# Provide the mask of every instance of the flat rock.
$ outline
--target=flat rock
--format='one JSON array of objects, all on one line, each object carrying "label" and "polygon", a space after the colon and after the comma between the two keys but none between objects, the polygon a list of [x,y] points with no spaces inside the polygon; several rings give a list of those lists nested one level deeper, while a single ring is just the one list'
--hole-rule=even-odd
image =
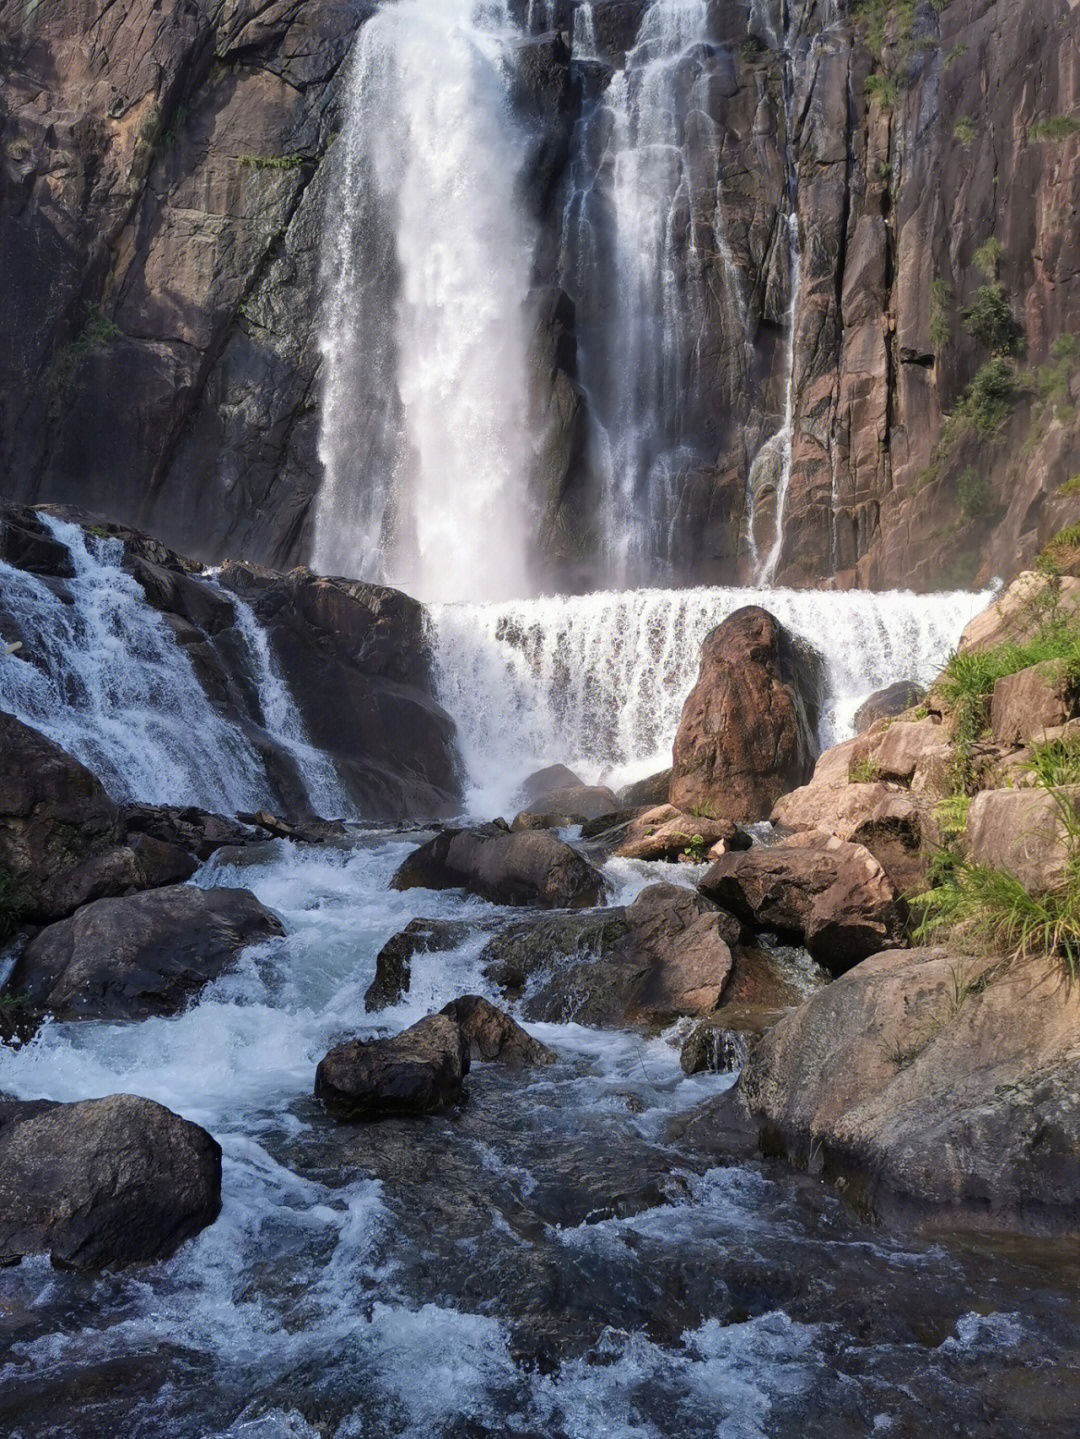
[{"label": "flat rock", "polygon": [[149,1262],[164,1258],[217,1217],[221,1200],[221,1149],[207,1132],[149,1099],[119,1093],[105,1098],[65,1104],[0,1100],[0,1264],[43,1252],[62,1268],[93,1269]]},{"label": "flat rock", "polygon": [[579,909],[603,903],[607,886],[601,874],[570,846],[543,829],[511,833],[502,823],[495,823],[468,830],[448,828],[408,857],[392,879],[391,888],[402,890],[417,887],[431,889],[462,888],[500,905],[537,905],[541,907]]},{"label": "flat rock", "polygon": [[462,1027],[446,1014],[428,1016],[393,1038],[349,1041],[330,1050],[317,1067],[314,1093],[329,1113],[342,1120],[362,1120],[437,1112],[462,1101],[464,1076],[468,1073],[470,1044]]},{"label": "flat rock", "polygon": [[61,1019],[125,1019],[176,1013],[197,990],[231,966],[243,948],[284,933],[279,920],[246,889],[202,889],[179,884],[125,897],[98,900],[40,931],[25,947],[9,980],[9,990]]}]

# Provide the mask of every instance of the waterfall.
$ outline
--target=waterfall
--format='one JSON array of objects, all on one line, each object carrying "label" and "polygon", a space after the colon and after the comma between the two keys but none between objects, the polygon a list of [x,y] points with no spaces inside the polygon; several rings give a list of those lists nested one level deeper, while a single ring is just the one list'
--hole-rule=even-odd
[{"label": "waterfall", "polygon": [[469,799],[478,813],[508,806],[520,781],[531,770],[556,760],[569,764],[586,780],[616,783],[668,766],[682,705],[697,676],[702,639],[725,617],[746,604],[760,603],[825,655],[831,693],[819,736],[826,746],[848,735],[858,703],[874,690],[902,677],[929,682],[955,645],[965,624],[988,603],[989,595],[964,592],[937,594],[801,591],[743,588],[705,588],[679,591],[644,590],[491,605],[439,606],[430,611],[439,697],[458,722],[461,748],[475,788]]},{"label": "waterfall", "polygon": [[[696,457],[688,435],[696,381],[695,341],[706,302],[705,255],[695,224],[694,195],[702,187],[701,170],[715,171],[717,144],[709,109],[708,7],[704,0],[652,0],[623,69],[613,75],[604,95],[579,123],[563,235],[564,285],[574,298],[579,317],[581,379],[593,405],[593,464],[598,476],[602,572],[607,583],[621,587],[653,581],[672,572],[681,484]],[[575,54],[590,60],[595,42],[590,5],[575,11]]]},{"label": "waterfall", "polygon": [[69,551],[74,577],[53,584],[1,562],[2,612],[21,649],[0,655],[0,707],[54,740],[94,772],[114,799],[189,805],[230,813],[272,801],[260,759],[241,732],[212,709],[189,658],[159,613],[150,607],[138,582],[121,568],[122,541],[88,536],[76,526],[42,514],[41,520]]},{"label": "waterfall", "polygon": [[399,0],[378,10],[362,27],[351,66],[336,188],[329,200],[324,258],[325,318],[321,342],[325,374],[320,451],[325,474],[316,509],[314,565],[324,571],[394,582],[427,600],[499,599],[529,593],[530,473],[535,451],[528,418],[529,289],[535,237],[519,196],[529,137],[511,112],[512,50],[519,38],[505,0]]},{"label": "waterfall", "polygon": [[272,656],[268,638],[250,606],[231,592],[229,598],[233,604],[237,628],[247,652],[251,675],[257,691],[262,724],[270,738],[294,757],[312,807],[319,816],[337,817],[352,814],[354,807],[344,791],[330,755],[310,743],[300,713]]}]

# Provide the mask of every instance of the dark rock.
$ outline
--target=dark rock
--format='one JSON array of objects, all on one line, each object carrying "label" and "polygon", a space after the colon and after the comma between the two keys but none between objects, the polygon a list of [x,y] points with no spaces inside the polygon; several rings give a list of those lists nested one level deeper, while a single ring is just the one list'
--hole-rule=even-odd
[{"label": "dark rock", "polygon": [[75,915],[44,928],[26,946],[16,964],[8,985],[13,993],[26,995],[31,1004],[64,1019],[122,1019],[177,1012],[194,992],[227,969],[243,948],[283,933],[279,920],[245,889],[199,889],[180,884],[120,898],[102,899],[81,908]]},{"label": "dark rock", "polygon": [[416,954],[452,950],[472,935],[489,926],[482,920],[445,920],[417,918],[388,940],[377,955],[375,976],[364,996],[365,1010],[372,1012],[394,1005],[408,992],[411,979],[411,957]]},{"label": "dark rock", "polygon": [[408,857],[390,882],[393,888],[403,890],[418,887],[431,889],[462,888],[480,895],[497,904],[579,909],[603,903],[606,886],[603,876],[568,845],[544,830],[511,833],[500,822],[468,830],[448,828]]},{"label": "dark rock", "polygon": [[565,765],[555,764],[533,773],[523,782],[520,792],[522,807],[527,810],[536,809],[538,801],[545,799],[548,795],[560,790],[569,790],[582,787],[584,783],[576,774]]},{"label": "dark rock", "polygon": [[705,637],[699,677],[684,706],[674,745],[670,800],[682,812],[697,809],[717,819],[752,820],[767,818],[779,795],[807,782],[813,774],[818,716],[823,699],[823,668],[819,657],[794,640],[771,614],[753,605],[737,611]]},{"label": "dark rock", "polygon": [[570,824],[579,824],[615,816],[620,810],[619,802],[614,793],[605,786],[578,786],[550,791],[532,802],[529,808],[515,817],[513,830]]},{"label": "dark rock", "polygon": [[329,1051],[316,1070],[315,1094],[327,1110],[341,1120],[375,1119],[397,1115],[419,1115],[438,1111],[463,1101],[463,1079],[469,1070],[469,1044],[459,1024],[444,1015],[430,1015],[393,1038],[349,1041]]},{"label": "dark rock", "polygon": [[617,792],[620,803],[627,809],[665,805],[669,802],[672,771],[668,769],[625,786]]},{"label": "dark rock", "polygon": [[207,860],[218,849],[226,845],[244,844],[252,838],[246,826],[241,822],[192,807],[154,806],[142,804],[128,804],[122,812],[130,844],[132,835],[147,835],[164,843],[179,846],[192,854],[201,862]]},{"label": "dark rock", "polygon": [[555,1062],[554,1053],[530,1035],[507,1014],[481,996],[465,995],[451,1002],[440,1011],[459,1025],[470,1047],[471,1058],[489,1062],[497,1060],[514,1068],[534,1064],[545,1065]]},{"label": "dark rock", "polygon": [[903,944],[906,930],[906,906],[879,863],[861,846],[810,831],[796,834],[769,848],[757,846],[747,852],[723,855],[700,882],[700,891],[756,930],[769,930],[805,943],[809,951],[831,972],[838,975],[883,946]]},{"label": "dark rock", "polygon": [[150,1262],[167,1257],[184,1241],[214,1221],[221,1206],[221,1149],[207,1132],[148,1099],[122,1094],[101,1099],[65,1104],[0,1100],[0,1264],[44,1252],[60,1267],[94,1269]]},{"label": "dark rock", "polygon": [[914,681],[906,680],[897,682],[872,693],[857,710],[853,720],[856,734],[866,733],[879,719],[894,718],[919,704],[926,694],[925,688]]}]

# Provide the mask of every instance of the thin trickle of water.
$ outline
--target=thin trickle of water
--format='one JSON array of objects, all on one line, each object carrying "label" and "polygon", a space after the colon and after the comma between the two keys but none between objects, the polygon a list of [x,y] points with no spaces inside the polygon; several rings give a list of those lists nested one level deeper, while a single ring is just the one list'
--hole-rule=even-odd
[{"label": "thin trickle of water", "polygon": [[0,562],[1,607],[6,637],[21,643],[20,651],[0,654],[0,707],[51,738],[95,772],[114,798],[155,803],[194,804],[216,811],[233,812],[267,803],[271,798],[260,759],[240,731],[213,710],[187,656],[160,615],[148,605],[139,583],[119,566],[123,550],[120,540],[87,536],[78,526],[42,514],[41,520],[69,552],[75,576],[54,584]]},{"label": "thin trickle of water", "polygon": [[263,726],[272,739],[294,757],[312,807],[322,817],[341,817],[353,813],[354,807],[345,793],[333,762],[329,756],[310,742],[299,711],[272,655],[268,638],[250,606],[236,595],[230,594],[238,629],[248,655],[251,674],[257,691]]},{"label": "thin trickle of water", "polygon": [[676,591],[645,590],[492,605],[435,607],[431,613],[439,698],[457,720],[461,747],[474,785],[471,801],[477,811],[493,812],[509,803],[520,781],[532,769],[557,760],[569,764],[588,780],[621,781],[668,766],[681,708],[697,676],[702,640],[713,627],[741,606],[760,603],[825,656],[831,695],[822,724],[821,742],[832,743],[848,734],[855,709],[870,692],[901,677],[927,682],[943,664],[966,623],[988,602],[988,595],[800,591],[735,588]]},{"label": "thin trickle of water", "polygon": [[324,475],[316,512],[314,564],[324,571],[395,582],[424,599],[502,598],[529,592],[531,516],[528,481],[535,456],[528,415],[529,292],[534,236],[521,202],[520,185],[529,139],[511,112],[512,49],[519,36],[505,0],[400,0],[379,10],[362,28],[351,65],[338,186],[332,196],[323,269],[327,300],[321,344],[326,372],[320,444]]}]

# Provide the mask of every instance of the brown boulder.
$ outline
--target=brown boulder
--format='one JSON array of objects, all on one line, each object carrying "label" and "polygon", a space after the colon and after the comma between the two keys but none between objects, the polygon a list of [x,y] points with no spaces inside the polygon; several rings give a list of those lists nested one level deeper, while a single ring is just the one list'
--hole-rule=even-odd
[{"label": "brown boulder", "polygon": [[514,821],[513,829],[541,827],[547,824],[577,824],[605,818],[619,813],[621,803],[608,787],[577,785],[549,791],[531,803]]},{"label": "brown boulder", "polygon": [[822,689],[820,661],[805,647],[798,645],[770,613],[753,605],[735,612],[704,639],[699,678],[685,703],[674,744],[670,801],[678,810],[706,809],[711,815],[732,820],[765,819],[780,795],[806,782],[812,773],[817,748],[815,736]]},{"label": "brown boulder", "polygon": [[912,680],[902,680],[876,691],[865,700],[856,712],[853,723],[856,734],[864,733],[880,720],[895,718],[920,703],[926,692],[923,686]]},{"label": "brown boulder", "polygon": [[669,802],[672,772],[669,768],[660,772],[622,787],[618,792],[619,804],[628,809],[665,805]]},{"label": "brown boulder", "polygon": [[545,1065],[555,1062],[555,1053],[531,1036],[506,1013],[479,995],[466,995],[448,1003],[441,1012],[459,1025],[469,1045],[471,1058],[487,1062],[499,1061],[513,1068],[534,1064]]},{"label": "brown boulder", "polygon": [[102,1099],[65,1104],[0,1100],[0,1265],[43,1252],[62,1268],[92,1269],[150,1262],[169,1256],[182,1242],[215,1220],[221,1203],[221,1149],[208,1133],[149,1099],[119,1093]]},{"label": "brown boulder", "polygon": [[524,809],[534,809],[538,802],[545,799],[551,794],[560,790],[569,790],[583,787],[584,783],[577,774],[559,762],[531,774],[521,785],[520,798]]},{"label": "brown boulder", "polygon": [[968,810],[965,838],[966,855],[971,863],[1007,870],[1029,891],[1035,893],[1054,889],[1063,882],[1072,849],[1061,806],[1071,806],[1075,812],[1080,808],[1080,786],[1065,786],[1053,794],[1042,788],[984,790],[975,795]]},{"label": "brown boulder", "polygon": [[835,1179],[858,1204],[882,1217],[929,1227],[1080,1233],[1080,993],[1052,961],[1042,958],[1009,964],[935,948],[883,953],[869,958],[780,1021],[756,1046],[738,1086],[744,1104],[763,1128],[765,1143]]},{"label": "brown boulder", "polygon": [[8,981],[12,992],[26,995],[30,1004],[64,1019],[124,1019],[176,1012],[202,986],[229,968],[243,948],[283,933],[279,920],[246,889],[203,889],[179,884],[128,896],[98,900],[40,931],[25,947]]},{"label": "brown boulder", "polygon": [[578,909],[603,904],[607,886],[601,874],[567,844],[545,830],[511,832],[500,822],[466,830],[449,828],[408,856],[391,881],[391,888],[402,890],[418,887],[431,889],[462,888],[502,905],[538,905],[550,908]]},{"label": "brown boulder", "polygon": [[716,853],[749,848],[751,842],[749,836],[731,821],[684,815],[670,805],[662,805],[637,816],[629,823],[625,836],[614,852],[617,856],[634,859],[676,861],[685,858],[701,861],[714,848]]},{"label": "brown boulder", "polygon": [[1074,685],[1060,662],[1046,661],[996,680],[991,698],[990,723],[994,739],[1000,746],[1023,745],[1034,739],[1039,740],[1049,730],[1065,724],[1079,713]]},{"label": "brown boulder", "polygon": [[393,1038],[349,1041],[330,1050],[317,1067],[314,1093],[329,1113],[342,1120],[360,1120],[437,1112],[463,1100],[463,1080],[469,1069],[469,1044],[461,1027],[447,1015],[429,1015]]},{"label": "brown boulder", "polygon": [[1053,580],[1046,575],[1033,571],[1024,571],[1018,575],[996,599],[964,628],[958,646],[961,652],[990,648],[1007,640],[1020,642],[1032,636],[1045,618],[1047,601],[1053,599],[1062,615],[1073,613],[1080,609],[1080,578],[1061,576]]},{"label": "brown boulder", "polygon": [[770,848],[756,846],[748,852],[723,855],[710,869],[698,886],[703,894],[757,930],[769,930],[805,943],[811,954],[833,973],[841,973],[883,946],[903,943],[907,908],[877,860],[864,847],[811,831],[792,836]]}]

